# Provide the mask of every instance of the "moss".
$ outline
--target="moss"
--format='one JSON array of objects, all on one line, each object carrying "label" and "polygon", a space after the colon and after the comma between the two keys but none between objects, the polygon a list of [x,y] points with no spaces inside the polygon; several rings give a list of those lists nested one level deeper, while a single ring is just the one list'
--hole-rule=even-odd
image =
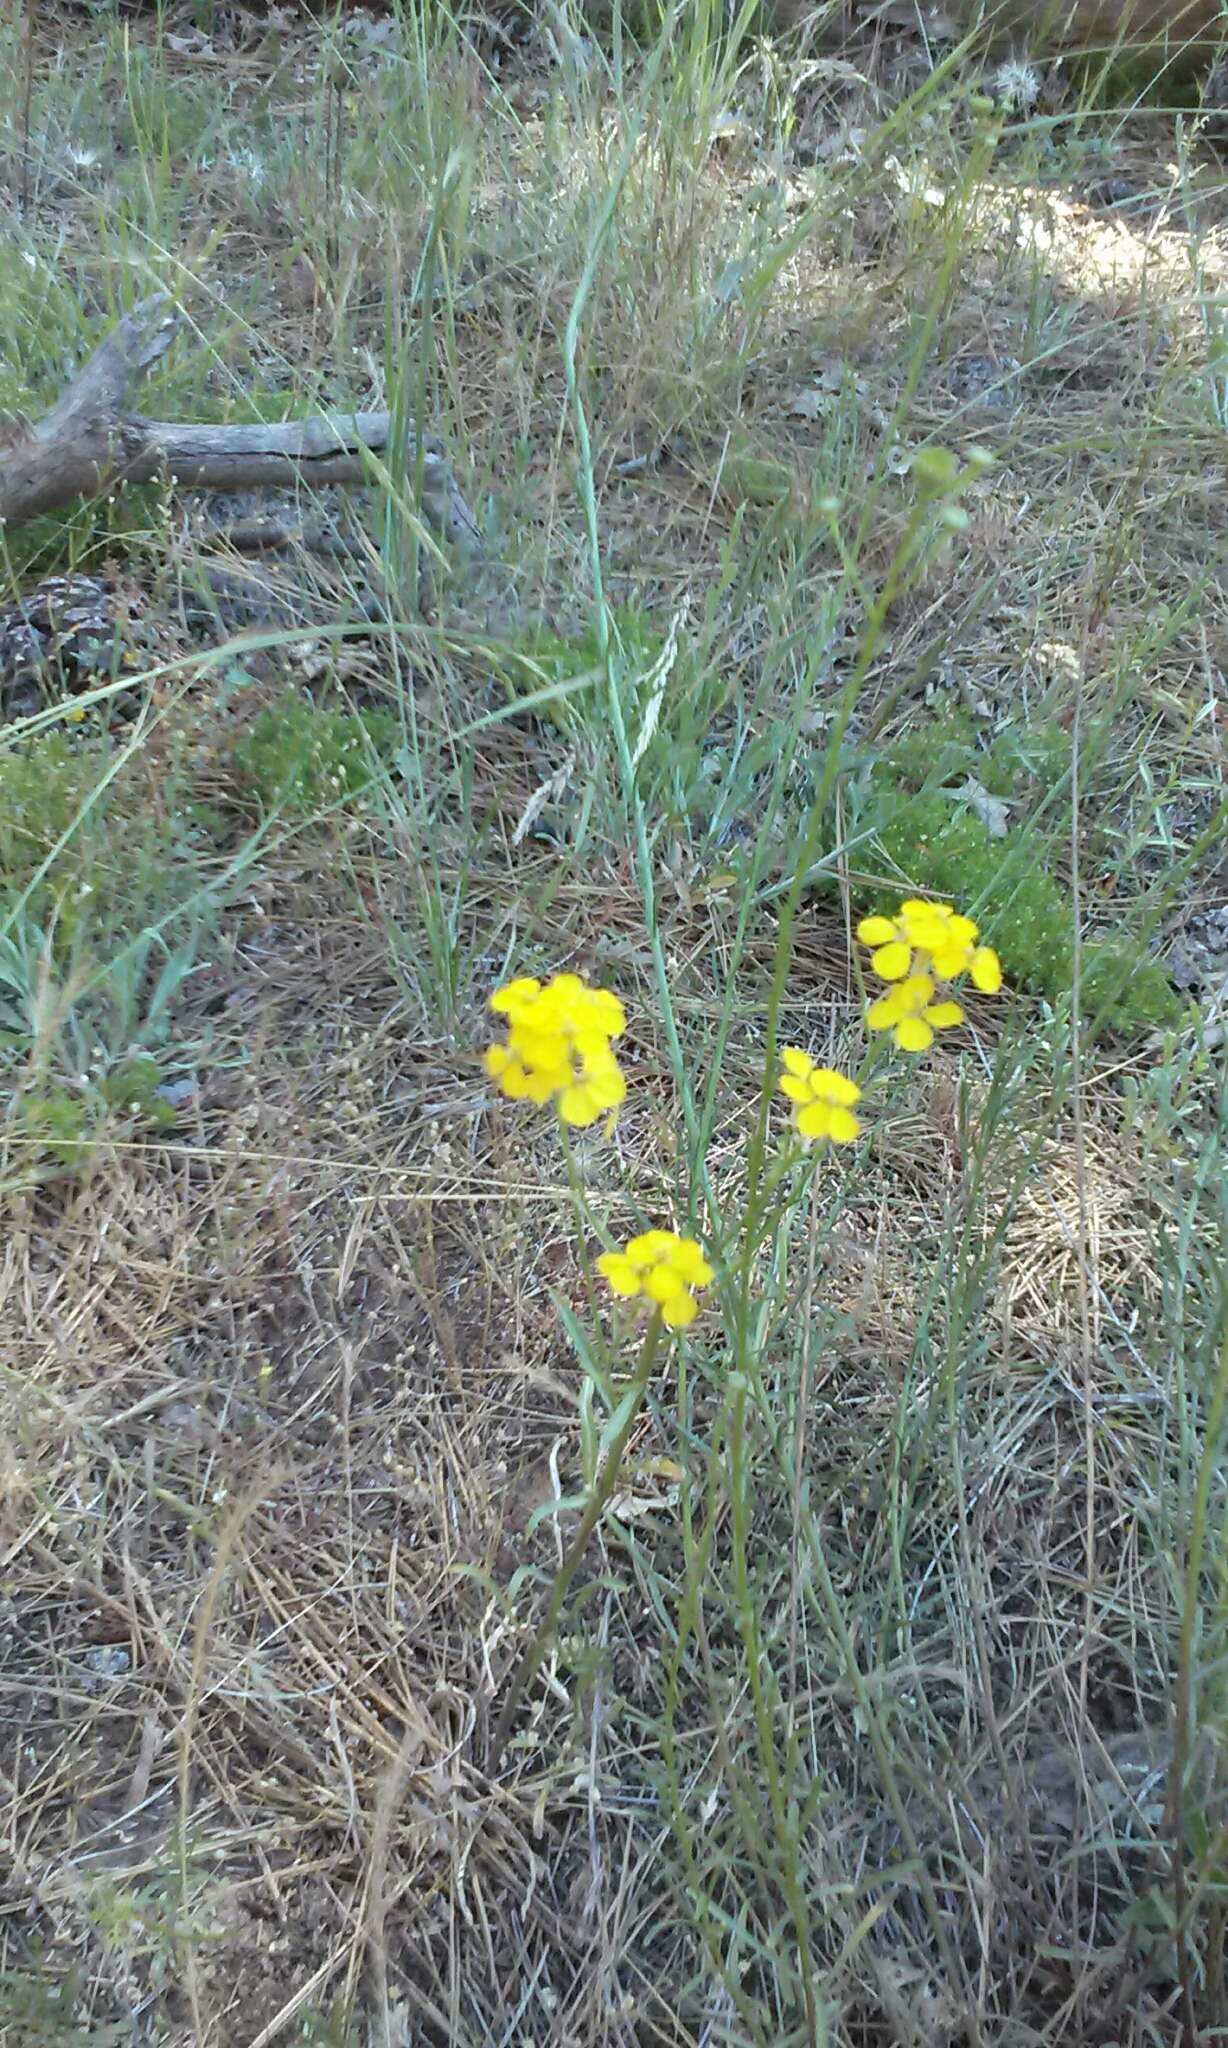
[{"label": "moss", "polygon": [[300,815],[356,802],[370,786],[382,762],[391,759],[399,738],[399,724],[390,714],[373,709],[354,714],[323,708],[293,695],[262,713],[237,749],[238,764],[265,808],[278,807]]},{"label": "moss", "polygon": [[73,825],[92,785],[97,766],[65,737],[53,734],[25,751],[0,758],[0,883],[23,886]]},{"label": "moss", "polygon": [[1053,787],[1070,769],[1071,735],[1056,719],[1004,726],[987,744],[970,714],[962,708],[951,710],[890,742],[881,758],[893,781],[916,790],[956,784],[972,777],[991,795],[1020,800],[1036,789]]}]

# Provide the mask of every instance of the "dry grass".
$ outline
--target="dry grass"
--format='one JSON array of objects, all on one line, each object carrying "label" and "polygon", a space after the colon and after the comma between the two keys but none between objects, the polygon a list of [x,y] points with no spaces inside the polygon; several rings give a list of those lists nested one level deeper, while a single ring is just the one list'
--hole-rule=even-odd
[{"label": "dry grass", "polygon": [[[1165,118],[1064,101],[981,156],[985,123],[901,30],[831,55],[757,44],[725,76],[676,45],[645,92],[537,39],[473,50],[446,29],[424,85],[409,20],[315,32],[219,19],[205,48],[101,19],[44,22],[34,40],[37,135],[4,134],[10,167],[31,158],[0,400],[48,396],[79,348],[69,313],[169,279],[202,330],[152,412],[261,400],[422,404],[453,447],[498,559],[367,641],[204,650],[171,605],[183,544],[165,505],[83,515],[57,546],[141,584],[160,623],[146,725],[85,723],[74,744],[86,781],[128,748],[105,802],[73,817],[56,916],[95,890],[65,952],[46,939],[31,1029],[10,1046],[0,1280],[1,2037],[23,2048],[60,2043],[849,2043],[1153,2044],[1210,2040],[1224,2023],[1223,1472],[1218,1430],[1224,1103],[1214,1039],[1221,853],[1198,839],[1222,812],[1228,618],[1220,533],[1224,181]],[[780,912],[867,611],[907,527],[906,458],[932,440],[998,456],[955,543],[929,558],[876,643],[839,773],[832,892],[806,894],[779,1020],[785,1038],[852,1067],[864,1052],[849,893],[881,869],[867,775],[890,740],[958,708],[981,737],[1078,723],[1075,793],[1039,790],[1043,853],[1093,931],[1134,919],[1205,968],[1202,1015],[1167,1036],[1081,1043],[1059,1004],[988,1005],[934,1058],[880,1074],[856,1163],[826,1166],[756,1261],[750,1418],[736,1423],[733,1282],[654,1383],[623,1480],[497,1771],[486,1768],[491,1712],[541,1609],[587,1477],[569,1316],[591,1325],[572,1191],[553,1132],[491,1100],[479,1062],[487,991],[510,970],[575,965],[624,995],[630,1100],[613,1139],[576,1145],[583,1198],[617,1238],[645,1218],[699,1226],[733,1272]],[[509,714],[507,645],[590,617],[585,490],[597,505],[607,595],[677,625],[716,704],[621,779],[601,681],[536,716]],[[237,741],[290,680],[320,705],[391,710],[402,752],[362,801],[261,814]],[[166,1131],[112,1111],[70,1167],[32,1139],[26,1106],[113,1067],[133,1040],[194,1085]],[[159,1036],[108,992],[133,936],[160,917],[186,958]],[[591,260],[577,368],[595,442],[587,471],[564,378],[565,329]],[[114,124],[66,77],[92,70],[121,90]],[[0,875],[11,931],[40,904],[23,875]],[[842,565],[812,502],[838,495],[850,553]],[[603,240],[598,213],[628,139],[626,175]]]}]

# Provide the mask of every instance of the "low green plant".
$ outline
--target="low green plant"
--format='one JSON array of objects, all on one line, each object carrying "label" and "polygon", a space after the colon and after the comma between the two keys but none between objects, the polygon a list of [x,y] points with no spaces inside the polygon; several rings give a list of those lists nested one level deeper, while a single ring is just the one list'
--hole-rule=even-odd
[{"label": "low green plant", "polygon": [[40,1178],[48,1166],[70,1169],[83,1165],[93,1150],[97,1135],[99,1102],[84,1094],[71,1094],[62,1088],[23,1097],[19,1106],[19,1128],[28,1162]]},{"label": "low green plant", "polygon": [[66,735],[53,733],[19,752],[0,757],[0,885],[22,886],[70,830],[97,775],[98,764]]},{"label": "low green plant", "polygon": [[616,744],[607,713],[608,688],[616,687],[638,784],[655,811],[676,820],[695,818],[711,812],[711,733],[730,703],[734,685],[710,651],[714,628],[706,621],[696,641],[675,618],[664,630],[637,606],[624,606],[610,612],[608,646],[603,648],[595,625],[565,637],[545,630],[502,652],[500,675],[510,700],[522,700],[526,712],[551,721],[570,739],[605,761]]},{"label": "low green plant", "polygon": [[174,1111],[158,1094],[163,1056],[173,1046],[176,1070],[184,1063],[181,999],[216,938],[219,887],[210,867],[216,836],[200,818],[172,747],[159,756],[159,803],[149,802],[150,772],[138,749],[58,733],[37,738],[0,760],[0,1076],[14,1090],[12,1124],[38,1171],[77,1166],[90,1155],[102,1130],[119,1124],[158,1128],[173,1121]]},{"label": "low green plant", "polygon": [[21,1096],[17,1106],[17,1125],[27,1165],[39,1179],[83,1167],[93,1155],[106,1128],[146,1127],[164,1128],[174,1122],[176,1113],[171,1104],[158,1095],[159,1071],[154,1059],[141,1055],[121,1063],[99,1081],[75,1091],[53,1085]]},{"label": "low green plant", "polygon": [[261,713],[236,750],[238,765],[263,807],[301,815],[356,802],[378,776],[381,764],[390,760],[401,735],[397,720],[376,708],[352,713],[317,706],[299,696],[290,696]]},{"label": "low green plant", "polygon": [[112,2021],[82,2016],[87,1999],[84,1971],[73,1963],[65,1969],[50,1954],[34,1947],[26,1970],[0,1970],[0,2038],[22,2043],[24,2048],[118,2048],[131,2039],[131,2023],[127,2017]]}]

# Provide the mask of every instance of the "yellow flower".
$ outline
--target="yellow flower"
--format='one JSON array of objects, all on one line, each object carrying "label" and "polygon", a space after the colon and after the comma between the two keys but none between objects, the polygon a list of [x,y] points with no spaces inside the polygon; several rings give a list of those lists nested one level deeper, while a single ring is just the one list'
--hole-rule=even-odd
[{"label": "yellow flower", "polygon": [[489,1007],[507,1020],[507,1042],[489,1047],[484,1056],[485,1071],[509,1100],[527,1099],[539,1105],[554,1100],[564,1123],[581,1128],[618,1109],[626,1094],[626,1083],[609,1042],[626,1028],[625,1010],[610,990],[590,988],[577,974],[557,974],[545,984],[532,977],[519,977],[494,992]]},{"label": "yellow flower", "polygon": [[793,1104],[792,1120],[799,1134],[806,1140],[828,1140],[838,1144],[853,1142],[860,1133],[860,1122],[852,1113],[852,1106],[860,1100],[861,1092],[855,1083],[833,1070],[817,1066],[807,1054],[796,1048],[783,1048],[781,1056],[784,1072],[777,1086]]},{"label": "yellow flower", "polygon": [[[995,950],[977,943],[980,930],[974,921],[945,904],[907,898],[894,918],[874,914],[862,920],[856,929],[859,940],[871,948],[871,968],[881,979],[895,985],[890,994],[872,1005],[868,1020],[872,1029],[893,1029],[897,1043],[909,1050],[923,1050],[932,1042],[933,1031],[961,1021],[963,1012],[955,1001],[932,1002],[936,982],[949,982],[966,972],[977,990],[996,994],[1002,986],[1002,969]],[[922,998],[919,985],[928,983],[928,993]]]},{"label": "yellow flower", "polygon": [[905,1051],[922,1052],[932,1044],[935,1031],[955,1026],[963,1020],[964,1013],[960,1005],[952,1000],[934,1001],[936,986],[931,975],[920,973],[906,977],[870,1006],[866,1021],[871,1030],[891,1030],[896,1045]]},{"label": "yellow flower", "polygon": [[534,977],[520,977],[494,992],[490,999],[490,1008],[498,1014],[506,1015],[512,1024],[533,1015],[542,1027],[549,1021],[564,1022],[572,1029],[599,1032],[608,1039],[619,1035],[626,1029],[626,1015],[621,1001],[609,990],[591,988],[578,975],[563,972],[544,985]]},{"label": "yellow flower", "polygon": [[595,1263],[615,1294],[628,1299],[640,1298],[661,1314],[663,1322],[670,1328],[680,1328],[692,1322],[699,1311],[694,1291],[707,1285],[715,1276],[697,1241],[665,1230],[651,1230],[632,1238],[621,1252],[602,1253]]}]

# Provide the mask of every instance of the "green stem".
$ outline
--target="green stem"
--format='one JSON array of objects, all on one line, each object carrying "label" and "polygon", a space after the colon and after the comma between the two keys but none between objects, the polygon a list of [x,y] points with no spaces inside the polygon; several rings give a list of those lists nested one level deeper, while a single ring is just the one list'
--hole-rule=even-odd
[{"label": "green stem", "polygon": [[1181,2048],[1195,2048],[1198,2033],[1192,1968],[1187,1951],[1189,1912],[1185,1838],[1186,1786],[1194,1703],[1194,1663],[1199,1611],[1199,1587],[1206,1544],[1210,1492],[1218,1467],[1219,1440],[1228,1403],[1228,1333],[1226,1329],[1207,1413],[1202,1454],[1193,1500],[1185,1568],[1184,1602],[1176,1678],[1174,1746],[1167,1804],[1167,1821],[1170,1832],[1175,1919],[1175,1937],[1181,1993]]},{"label": "green stem", "polygon": [[560,1116],[558,1126],[569,1188],[577,1221],[577,1248],[590,1312],[595,1314],[596,1294],[594,1272],[588,1241],[588,1229],[595,1227],[575,1162],[568,1128]]},{"label": "green stem", "polygon": [[732,1550],[734,1603],[751,1699],[760,1764],[764,1775],[778,1852],[778,1873],[797,1944],[797,1971],[809,2038],[815,2038],[817,2011],[811,1968],[810,1922],[804,1888],[798,1877],[795,1834],[777,1752],[774,1706],[764,1677],[765,1659],[750,1581],[748,1557],[752,1517],[750,1508],[746,1448],[746,1414],[750,1385],[744,1373],[734,1375],[732,1413],[729,1434],[729,1480],[732,1515]]},{"label": "green stem", "polygon": [[517,1665],[491,1735],[487,1763],[488,1774],[497,1770],[517,1707],[536,1673],[557,1625],[562,1606],[591,1537],[609,1501],[620,1472],[623,1457],[647,1391],[662,1326],[659,1310],[648,1324],[631,1388],[624,1398],[624,1411],[569,1549],[555,1577],[543,1620]]},{"label": "green stem", "polygon": [[745,1239],[739,1284],[737,1364],[747,1370],[747,1320],[751,1295],[751,1275],[757,1242],[757,1226],[771,1105],[776,1083],[776,1054],[779,1032],[779,1016],[792,955],[793,933],[803,889],[816,855],[826,820],[827,808],[839,766],[845,732],[878,647],[888,615],[913,554],[914,545],[930,506],[923,500],[914,507],[909,524],[866,623],[855,662],[842,693],[826,751],[820,785],[812,803],[808,830],[781,908],[767,1009],[763,1072],[757,1116],[748,1159]]}]

